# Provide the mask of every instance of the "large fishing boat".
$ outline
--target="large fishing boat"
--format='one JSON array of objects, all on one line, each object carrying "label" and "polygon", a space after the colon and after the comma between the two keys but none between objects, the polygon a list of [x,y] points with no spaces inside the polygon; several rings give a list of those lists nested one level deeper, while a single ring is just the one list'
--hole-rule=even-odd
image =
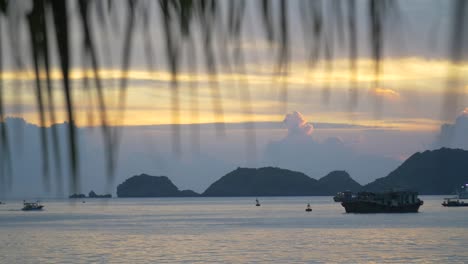
[{"label": "large fishing boat", "polygon": [[341,202],[355,198],[355,194],[352,192],[348,190],[347,191],[339,192],[333,198],[335,202]]},{"label": "large fishing boat", "polygon": [[424,202],[418,198],[418,193],[411,191],[389,191],[380,193],[368,192],[360,192],[352,196],[342,200],[341,204],[345,209],[347,213],[405,213],[418,212],[419,208]]}]

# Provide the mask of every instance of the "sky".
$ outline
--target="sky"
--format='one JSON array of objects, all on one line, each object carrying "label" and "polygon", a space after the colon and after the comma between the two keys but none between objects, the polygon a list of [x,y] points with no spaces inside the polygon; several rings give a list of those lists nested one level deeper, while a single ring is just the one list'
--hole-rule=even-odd
[{"label": "sky", "polygon": [[[118,163],[111,181],[106,178],[105,153],[99,127],[99,114],[97,110],[97,94],[86,90],[85,81],[93,78],[93,72],[82,66],[83,59],[80,47],[83,36],[76,17],[72,17],[72,69],[71,74],[76,121],[80,136],[81,190],[86,193],[93,188],[99,192],[114,192],[117,184],[136,174],[166,175],[182,189],[204,190],[210,183],[239,166],[276,166],[301,171],[317,179],[333,170],[346,169],[354,179],[363,184],[386,175],[414,152],[445,146],[467,149],[468,81],[468,63],[463,52],[456,64],[450,58],[451,6],[449,2],[433,1],[398,1],[399,17],[386,28],[380,74],[376,75],[368,41],[365,1],[358,1],[358,52],[355,75],[350,69],[347,47],[336,40],[331,42],[333,57],[320,56],[311,68],[308,59],[309,53],[299,19],[298,1],[290,4],[290,58],[287,75],[279,76],[275,62],[277,47],[267,41],[250,8],[245,17],[240,45],[244,53],[244,67],[237,68],[221,59],[223,54],[232,63],[236,61],[235,45],[228,41],[215,43],[218,67],[216,75],[210,73],[199,58],[194,68],[188,62],[189,50],[182,50],[177,92],[180,109],[174,106],[174,89],[171,85],[172,76],[167,63],[165,45],[161,40],[161,29],[155,28],[149,36],[153,43],[154,62],[151,68],[144,45],[146,34],[140,26],[136,28],[129,71],[125,73],[129,80],[124,112],[119,104],[120,63],[123,39],[123,33],[107,36],[94,32],[102,67],[98,70],[103,84],[109,124],[121,127],[122,135],[119,142]],[[17,149],[12,189],[8,195],[44,195],[43,165],[38,135],[39,120],[32,67],[19,70],[15,68],[10,45],[3,45],[4,69],[2,73],[6,116],[24,119],[9,119],[17,125],[9,127],[15,136],[10,143]],[[55,66],[52,72],[57,120],[61,124],[67,122],[59,69]],[[50,177],[63,176],[62,191],[52,186],[51,195],[69,192],[66,181],[70,172],[52,172]],[[181,153],[174,153],[174,131],[180,131]],[[27,40],[19,44],[24,54],[24,62],[29,66]],[[204,45],[197,45],[194,55],[203,57]],[[37,189],[23,186],[33,179],[39,183]],[[152,13],[151,22],[158,23],[160,15]],[[9,28],[2,24],[3,40]],[[118,16],[118,23],[124,24],[126,16]],[[33,151],[19,151],[21,145],[29,148]],[[23,21],[17,27],[27,32]],[[117,13],[121,14],[124,7],[117,6]],[[46,127],[51,125],[51,119],[46,117]],[[27,33],[20,33],[24,41],[28,38]],[[222,127],[212,123],[226,123]],[[358,99],[353,99],[354,88]],[[52,54],[56,66],[57,58]],[[222,54],[224,44],[226,53]]]}]

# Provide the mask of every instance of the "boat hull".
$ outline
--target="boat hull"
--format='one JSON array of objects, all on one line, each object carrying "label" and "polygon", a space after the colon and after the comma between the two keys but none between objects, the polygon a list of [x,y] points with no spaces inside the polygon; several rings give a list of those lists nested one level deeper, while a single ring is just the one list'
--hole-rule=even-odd
[{"label": "boat hull", "polygon": [[468,207],[468,204],[461,204],[453,205],[441,204],[445,207]]},{"label": "boat hull", "polygon": [[450,202],[448,203],[442,203],[442,206],[447,207],[468,207],[468,203],[458,202]]},{"label": "boat hull", "polygon": [[374,202],[364,201],[347,201],[342,203],[342,205],[345,209],[346,213],[418,213],[419,208],[422,204],[422,202],[419,203],[407,204],[395,206],[379,204]]},{"label": "boat hull", "polygon": [[22,208],[23,211],[39,211],[43,209],[43,206],[42,205],[34,208]]}]

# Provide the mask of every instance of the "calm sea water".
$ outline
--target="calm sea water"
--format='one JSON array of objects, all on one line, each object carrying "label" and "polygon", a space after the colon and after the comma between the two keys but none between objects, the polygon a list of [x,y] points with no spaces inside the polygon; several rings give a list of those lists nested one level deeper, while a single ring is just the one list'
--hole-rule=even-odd
[{"label": "calm sea water", "polygon": [[[346,214],[340,204],[332,202],[332,197],[260,197],[261,207],[254,207],[254,198],[165,198],[92,200],[88,199],[83,203],[79,200],[73,203],[68,200],[44,200],[45,210],[38,212],[24,212],[19,210],[22,206],[21,201],[9,201],[4,205],[0,205],[0,263],[331,263],[393,262],[400,263],[468,263],[468,208],[445,208],[440,205],[442,196],[423,196],[424,203],[419,213],[407,214]],[[314,211],[309,214],[303,210],[309,201]]]}]

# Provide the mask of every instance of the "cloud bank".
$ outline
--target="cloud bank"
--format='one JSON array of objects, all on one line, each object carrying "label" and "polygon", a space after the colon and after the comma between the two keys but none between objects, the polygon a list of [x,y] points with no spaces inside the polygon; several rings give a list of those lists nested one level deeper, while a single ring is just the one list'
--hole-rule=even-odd
[{"label": "cloud bank", "polygon": [[[301,171],[317,179],[334,170],[347,170],[359,183],[365,183],[386,175],[402,162],[395,157],[410,155],[416,151],[424,150],[419,141],[424,134],[411,132],[391,131],[347,124],[321,123],[310,123],[300,112],[292,112],[283,118],[283,123],[277,122],[256,123],[256,142],[259,150],[256,163],[248,162],[246,152],[244,124],[226,124],[226,136],[221,138],[216,136],[215,124],[208,124],[200,126],[199,152],[192,152],[193,144],[190,125],[181,126],[182,157],[176,157],[172,151],[171,139],[172,131],[170,125],[122,127],[122,136],[113,182],[107,182],[106,166],[101,131],[95,128],[78,128],[81,192],[88,192],[92,189],[98,193],[114,192],[116,185],[133,175],[144,173],[152,175],[166,175],[180,188],[202,192],[213,182],[237,167],[251,167],[274,166]],[[53,183],[59,174],[62,178],[62,192],[56,193],[57,184],[50,185],[50,193],[44,192],[45,183],[42,173],[44,164],[41,158],[41,147],[38,127],[27,123],[21,119],[7,119],[13,163],[13,187],[6,195],[22,199],[27,198],[39,198],[44,196],[69,195],[68,155],[66,125],[57,125],[61,145],[62,169],[61,173],[56,173],[54,163],[50,164],[50,178]],[[434,134],[427,136],[427,146],[431,144]],[[54,158],[50,152],[50,161]],[[6,193],[0,193],[0,198]]]},{"label": "cloud bank", "polygon": [[285,116],[284,123],[288,131],[287,135],[283,138],[277,141],[272,141],[266,146],[264,164],[273,164],[280,167],[301,171],[315,178],[319,178],[334,170],[346,170],[356,179],[363,183],[368,182],[378,177],[386,176],[386,174],[397,166],[398,162],[393,159],[372,155],[360,154],[345,142],[338,137],[329,137],[320,141],[314,138],[313,125],[307,122],[301,113],[297,112],[293,112]]},{"label": "cloud bank", "polygon": [[443,124],[441,127],[440,133],[437,138],[433,146],[435,148],[445,147],[456,148],[460,148],[468,150],[468,106],[458,116],[453,124]]}]

